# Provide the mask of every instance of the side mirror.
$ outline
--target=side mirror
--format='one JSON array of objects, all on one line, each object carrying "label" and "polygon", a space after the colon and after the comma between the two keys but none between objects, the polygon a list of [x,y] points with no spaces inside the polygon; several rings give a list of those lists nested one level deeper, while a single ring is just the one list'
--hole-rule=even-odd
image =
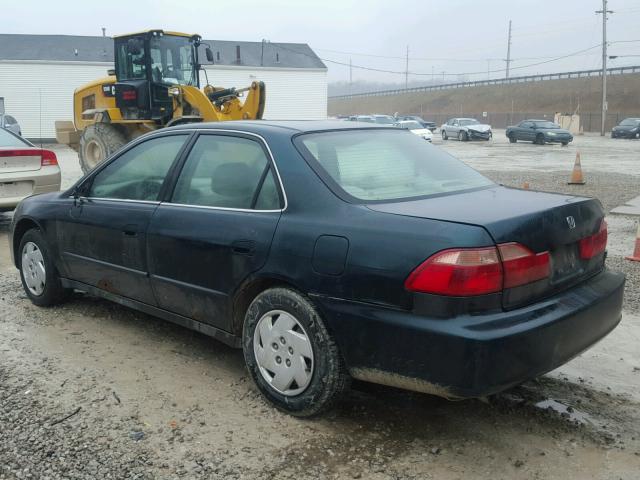
[{"label": "side mirror", "polygon": [[214,60],[214,57],[212,51],[210,47],[206,47],[205,52],[207,61],[213,64]]},{"label": "side mirror", "polygon": [[108,69],[107,71],[107,75],[110,76],[115,76],[116,74],[116,73],[115,69]]}]

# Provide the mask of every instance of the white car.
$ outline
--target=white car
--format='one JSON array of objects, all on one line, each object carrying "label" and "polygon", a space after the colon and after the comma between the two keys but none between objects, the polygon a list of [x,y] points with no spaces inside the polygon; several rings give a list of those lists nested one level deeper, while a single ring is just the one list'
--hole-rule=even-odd
[{"label": "white car", "polygon": [[23,198],[35,194],[59,191],[61,183],[61,172],[54,152],[36,147],[26,140],[0,127],[0,212],[13,210]]},{"label": "white car", "polygon": [[395,124],[397,127],[410,130],[412,133],[421,137],[427,141],[432,142],[433,137],[432,132],[428,129],[423,127],[419,122],[412,120],[407,120],[405,121],[400,121]]}]

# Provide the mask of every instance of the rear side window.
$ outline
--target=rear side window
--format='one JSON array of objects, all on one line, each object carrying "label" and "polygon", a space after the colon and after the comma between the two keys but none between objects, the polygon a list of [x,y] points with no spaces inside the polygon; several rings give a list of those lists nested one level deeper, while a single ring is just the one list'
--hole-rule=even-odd
[{"label": "rear side window", "polygon": [[0,147],[23,147],[32,146],[32,145],[20,138],[7,131],[0,127]]},{"label": "rear side window", "polygon": [[95,175],[88,196],[96,198],[155,201],[159,199],[159,195],[162,185],[169,170],[188,135],[172,135],[148,140],[130,149],[116,159]]},{"label": "rear side window", "polygon": [[386,201],[419,197],[477,188],[492,185],[491,181],[455,158],[406,130],[386,130],[373,129],[369,130],[350,130],[303,135],[296,139],[296,144],[315,169],[339,195],[344,192],[354,199],[364,201]]},{"label": "rear side window", "polygon": [[280,197],[272,167],[262,146],[256,141],[240,137],[217,135],[201,135],[191,150],[176,184],[172,198],[173,203],[224,208],[268,210],[280,209]]}]

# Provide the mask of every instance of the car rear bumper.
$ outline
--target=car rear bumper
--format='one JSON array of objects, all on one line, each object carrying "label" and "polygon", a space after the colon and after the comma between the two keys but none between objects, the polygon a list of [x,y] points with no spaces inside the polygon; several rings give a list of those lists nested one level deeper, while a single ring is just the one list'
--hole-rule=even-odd
[{"label": "car rear bumper", "polygon": [[316,297],[340,346],[351,374],[358,379],[454,398],[469,398],[493,394],[558,367],[588,348],[609,333],[620,322],[625,276],[605,270],[578,286],[535,304],[514,310],[483,315],[469,315],[448,319],[427,318],[408,312],[322,297]]},{"label": "car rear bumper", "polygon": [[11,210],[15,208],[21,200],[31,195],[59,191],[61,184],[61,172],[59,167],[55,166],[46,166],[37,170],[21,172],[0,173],[0,210]]}]

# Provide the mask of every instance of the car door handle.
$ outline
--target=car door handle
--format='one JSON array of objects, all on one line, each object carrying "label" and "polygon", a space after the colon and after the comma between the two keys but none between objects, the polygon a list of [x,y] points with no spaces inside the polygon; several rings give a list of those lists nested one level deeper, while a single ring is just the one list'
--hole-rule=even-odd
[{"label": "car door handle", "polygon": [[252,255],[255,251],[255,242],[250,240],[237,240],[232,243],[232,251],[237,254],[246,255]]},{"label": "car door handle", "polygon": [[132,224],[128,224],[123,227],[123,235],[133,237],[137,236],[138,232],[138,225]]}]

